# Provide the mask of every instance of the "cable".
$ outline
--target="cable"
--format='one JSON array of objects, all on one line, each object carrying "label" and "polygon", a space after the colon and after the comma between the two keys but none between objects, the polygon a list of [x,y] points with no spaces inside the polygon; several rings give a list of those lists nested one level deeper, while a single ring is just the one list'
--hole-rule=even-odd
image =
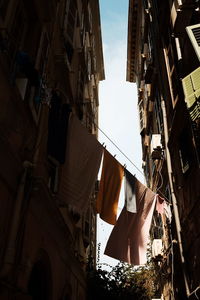
[{"label": "cable", "polygon": [[[91,120],[101,133],[112,143],[125,158],[143,175],[143,177],[145,177],[142,171],[135,165],[123,151],[118,147],[106,133],[97,125],[95,121],[91,119]],[[89,118],[91,118],[91,115],[90,117],[88,113]]]},{"label": "cable", "polygon": [[156,188],[158,189],[156,190],[160,190],[162,188],[163,184],[163,177],[159,168],[158,172],[160,176],[161,182],[160,186]]}]

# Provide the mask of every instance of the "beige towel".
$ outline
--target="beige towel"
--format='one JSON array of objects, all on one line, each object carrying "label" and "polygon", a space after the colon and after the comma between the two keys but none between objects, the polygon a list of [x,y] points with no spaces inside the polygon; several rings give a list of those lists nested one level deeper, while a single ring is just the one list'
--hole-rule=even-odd
[{"label": "beige towel", "polygon": [[89,198],[94,187],[95,181],[97,177],[101,161],[103,150],[102,146],[93,135],[88,132],[87,130],[81,123],[76,116],[72,114],[69,120],[69,123],[67,140],[66,161],[63,168],[62,173],[59,191],[59,195],[62,201],[73,206],[77,211],[81,212],[87,208],[88,204]]},{"label": "beige towel", "polygon": [[146,187],[136,179],[135,186],[136,193],[137,213],[132,213],[127,211],[125,207],[123,209],[118,219],[116,224],[113,229],[110,236],[105,250],[105,254],[121,261],[127,262],[134,265],[141,265],[146,263],[146,257],[149,232],[156,200],[155,193]]},{"label": "beige towel", "polygon": [[99,213],[101,218],[108,223],[114,225],[116,222],[118,203],[121,186],[122,181],[124,172],[124,170],[120,163],[105,149],[104,152],[104,156],[103,165],[100,183],[100,187],[97,199],[97,213]]}]

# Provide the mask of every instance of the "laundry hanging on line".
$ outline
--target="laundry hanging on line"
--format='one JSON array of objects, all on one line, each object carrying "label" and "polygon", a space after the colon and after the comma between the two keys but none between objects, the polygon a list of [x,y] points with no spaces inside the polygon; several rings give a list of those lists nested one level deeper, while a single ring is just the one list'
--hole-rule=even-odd
[{"label": "laundry hanging on line", "polygon": [[158,195],[157,197],[156,206],[156,211],[160,214],[162,215],[164,212],[164,202],[165,202],[164,198],[163,198]]},{"label": "laundry hanging on line", "polygon": [[102,171],[101,175],[100,186],[96,204],[97,211],[100,215],[101,219],[102,219],[108,223],[113,225],[116,223],[118,204],[121,185],[124,173],[124,169],[122,165],[104,148],[104,154]]},{"label": "laundry hanging on line", "polygon": [[132,213],[136,213],[137,212],[136,203],[135,183],[135,178],[129,171],[125,169],[125,204],[126,210]]},{"label": "laundry hanging on line", "polygon": [[159,195],[157,196],[156,205],[156,211],[161,215],[163,215],[163,213],[171,224],[172,215],[170,205],[168,202],[166,202],[164,198],[163,198]]},{"label": "laundry hanging on line", "polygon": [[[155,193],[141,183],[116,160],[87,130],[80,122],[75,115],[71,114],[69,121],[68,132],[68,137],[69,143],[67,144],[66,157],[66,162],[63,167],[65,174],[61,179],[61,185],[60,194],[62,199],[81,213],[88,207],[89,200],[99,169],[103,152],[104,156],[101,180],[99,193],[97,199],[97,211],[102,219],[111,224],[115,225],[109,239],[105,250],[105,254],[112,257],[135,265],[144,264],[146,261],[146,253],[150,226],[156,201]],[[125,172],[125,206],[120,215],[116,223],[118,203],[122,180]],[[162,203],[156,203],[162,207],[157,207],[158,212],[163,213]]]},{"label": "laundry hanging on line", "polygon": [[136,197],[137,213],[131,213],[124,207],[112,231],[106,246],[105,254],[111,257],[131,264],[137,265],[146,264],[146,257],[149,232],[156,201],[156,194],[149,189],[140,182],[135,178],[135,191]]},{"label": "laundry hanging on line", "polygon": [[66,204],[69,204],[81,213],[88,207],[89,199],[92,192],[94,188],[95,183],[98,173],[102,157],[103,147],[92,134],[90,134],[87,130],[81,123],[75,115],[71,114],[69,121],[68,128],[68,140],[66,152],[66,161],[63,167],[62,172],[66,175],[61,177],[60,190],[60,198],[63,199]]}]

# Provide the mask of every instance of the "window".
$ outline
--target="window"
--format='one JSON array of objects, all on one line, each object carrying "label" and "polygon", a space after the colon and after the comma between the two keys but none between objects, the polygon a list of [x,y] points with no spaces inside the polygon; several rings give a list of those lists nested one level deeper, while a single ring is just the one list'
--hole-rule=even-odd
[{"label": "window", "polygon": [[185,101],[187,105],[188,110],[190,114],[191,120],[194,121],[200,118],[200,67],[194,71],[184,78],[182,80],[183,89],[185,96]]},{"label": "window", "polygon": [[79,119],[82,120],[83,118],[83,106],[84,92],[85,88],[86,75],[83,68],[80,66],[78,75],[78,79],[77,94],[77,111]]},{"label": "window", "polygon": [[4,19],[5,19],[6,13],[7,12],[7,8],[9,1],[7,0],[0,0],[0,16]]},{"label": "window", "polygon": [[57,163],[55,163],[49,160],[49,177],[48,186],[52,193],[57,193],[58,189],[58,181],[59,173],[58,175],[59,168],[59,164]]},{"label": "window", "polygon": [[193,46],[197,56],[200,61],[200,24],[195,24],[197,25],[194,25],[186,27],[186,30],[191,42]]},{"label": "window", "polygon": [[[14,73],[15,71],[15,66],[14,66],[16,58],[16,55],[19,49],[22,44],[24,38],[25,32],[25,15],[24,10],[20,7],[19,7],[16,12],[15,16],[9,35],[9,53],[11,64],[11,69],[13,72]],[[12,78],[15,75],[15,74],[12,74]]]},{"label": "window", "polygon": [[145,123],[145,118],[144,107],[143,100],[141,100],[138,105],[139,109],[139,113],[140,129],[140,133],[142,133],[145,128],[146,124]]},{"label": "window", "polygon": [[48,127],[48,132],[47,151],[48,155],[54,158],[55,160],[61,164],[64,164],[65,160],[66,149],[67,137],[67,133],[68,123],[69,117],[71,110],[70,106],[67,104],[62,104],[62,100],[58,93],[54,92],[53,91],[51,102],[51,107],[49,112]]},{"label": "window", "polygon": [[189,170],[192,164],[193,159],[192,146],[192,141],[187,128],[185,128],[179,138],[179,154],[181,165],[183,175],[184,174]]},{"label": "window", "polygon": [[161,100],[160,95],[158,91],[159,90],[156,90],[155,95],[155,111],[156,119],[155,117],[156,122],[156,126],[155,130],[157,130],[157,132],[162,132],[163,130],[163,119],[161,105]]},{"label": "window", "polygon": [[65,40],[65,47],[66,49],[69,62],[71,63],[74,51],[74,41],[75,31],[77,19],[77,12],[76,1],[72,0],[71,0],[67,2],[66,12],[65,15],[63,27],[63,32]]},{"label": "window", "polygon": [[178,83],[177,78],[178,78],[175,67],[174,62],[173,50],[171,44],[169,47],[164,49],[164,54],[166,63],[166,67],[168,79],[170,91],[173,107],[176,103],[178,98]]},{"label": "window", "polygon": [[28,295],[32,297],[30,298],[33,300],[46,300],[50,299],[50,295],[52,294],[51,286],[52,286],[51,274],[49,262],[43,261],[41,259],[34,265],[32,270],[30,276],[28,284]]}]

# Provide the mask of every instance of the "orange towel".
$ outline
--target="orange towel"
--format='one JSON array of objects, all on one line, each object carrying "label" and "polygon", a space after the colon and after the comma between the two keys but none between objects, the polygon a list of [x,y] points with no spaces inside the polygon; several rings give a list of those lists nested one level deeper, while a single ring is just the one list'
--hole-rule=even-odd
[{"label": "orange towel", "polygon": [[114,225],[116,222],[118,203],[121,186],[122,181],[124,173],[124,169],[120,163],[106,150],[104,150],[104,156],[103,165],[100,184],[100,188],[97,199],[97,213],[99,213],[101,218],[108,223]]},{"label": "orange towel", "polygon": [[80,212],[84,211],[88,206],[89,200],[92,190],[94,190],[95,181],[97,177],[101,161],[103,150],[102,146],[93,135],[88,132],[75,115],[71,115],[69,122],[68,131],[67,143],[66,160],[63,168],[62,173],[59,192],[59,196],[62,201],[72,206]]}]

